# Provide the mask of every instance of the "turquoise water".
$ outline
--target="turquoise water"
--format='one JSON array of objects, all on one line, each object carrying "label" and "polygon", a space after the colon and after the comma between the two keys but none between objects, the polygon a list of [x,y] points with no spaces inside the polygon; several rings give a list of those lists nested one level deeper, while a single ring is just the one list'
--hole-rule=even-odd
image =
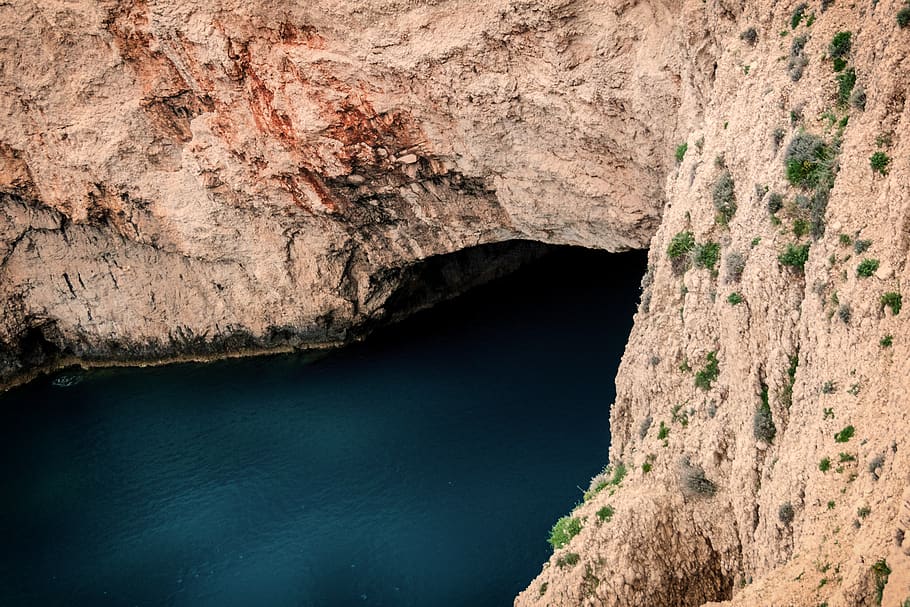
[{"label": "turquoise water", "polygon": [[571,508],[607,457],[609,405],[614,398],[613,380],[631,323],[645,262],[641,254],[610,255],[564,249],[494,283],[315,362],[300,356],[278,356],[195,365],[90,372],[77,384],[61,388],[45,378],[0,397],[0,605],[172,606],[507,606],[538,572],[550,553],[546,540],[551,524]]}]

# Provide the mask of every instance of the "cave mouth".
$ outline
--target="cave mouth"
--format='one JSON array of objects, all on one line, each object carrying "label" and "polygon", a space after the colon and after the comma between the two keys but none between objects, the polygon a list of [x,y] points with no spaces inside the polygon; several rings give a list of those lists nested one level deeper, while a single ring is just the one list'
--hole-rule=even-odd
[{"label": "cave mouth", "polygon": [[0,533],[7,545],[0,564],[11,583],[0,587],[0,604],[12,606],[133,604],[378,606],[383,605],[507,605],[538,573],[552,551],[545,540],[553,523],[581,499],[581,491],[608,460],[609,407],[615,396],[614,379],[632,323],[646,261],[643,252],[615,254],[568,247],[547,247],[542,256],[524,259],[515,270],[377,332],[371,338],[315,360],[291,354],[149,368],[122,368],[87,372],[81,382],[63,386],[46,377],[0,396],[0,442],[16,457],[0,458],[0,473],[14,489],[0,500]]},{"label": "cave mouth", "polygon": [[603,267],[615,265],[615,259],[627,260],[631,271],[635,274],[643,252],[620,254],[578,246],[546,244],[538,241],[516,239],[464,248],[450,253],[432,256],[389,272],[397,285],[384,304],[383,314],[378,323],[365,327],[367,333],[381,326],[397,323],[416,313],[462,295],[471,290],[506,277],[535,262],[546,260],[541,267],[548,269],[558,265],[566,278],[582,284],[586,281],[596,280],[602,273]]}]

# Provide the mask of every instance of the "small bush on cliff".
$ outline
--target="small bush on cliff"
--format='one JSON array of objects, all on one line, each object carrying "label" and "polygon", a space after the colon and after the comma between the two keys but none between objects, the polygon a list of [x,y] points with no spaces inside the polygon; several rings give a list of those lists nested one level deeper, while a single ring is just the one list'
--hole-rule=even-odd
[{"label": "small bush on cliff", "polygon": [[696,265],[701,268],[705,268],[713,271],[719,259],[720,247],[718,243],[710,241],[696,247],[695,258]]},{"label": "small bush on cliff", "polygon": [[550,534],[548,541],[554,550],[561,548],[568,544],[571,539],[581,531],[582,525],[580,519],[570,516],[564,516],[557,521],[552,528]]},{"label": "small bush on cliff", "polygon": [[853,247],[856,254],[860,254],[868,250],[872,245],[872,241],[867,239],[861,239],[857,238],[854,243]]},{"label": "small bush on cliff", "polygon": [[885,348],[890,348],[893,344],[893,337],[890,333],[881,338],[880,343],[880,347]]},{"label": "small bush on cliff", "polygon": [[701,467],[691,464],[687,456],[680,463],[680,477],[684,490],[691,494],[710,497],[715,495],[717,488],[715,483],[706,478],[705,472]]},{"label": "small bush on cliff", "polygon": [[601,522],[609,522],[612,518],[615,512],[614,508],[608,505],[600,509],[596,513],[598,517]]},{"label": "small bush on cliff", "polygon": [[876,592],[874,598],[876,604],[881,605],[884,589],[888,582],[888,579],[892,571],[885,559],[881,559],[872,565],[871,570],[874,580]]},{"label": "small bush on cliff", "polygon": [[870,158],[870,165],[873,171],[885,176],[888,172],[888,164],[890,163],[890,159],[886,153],[879,151],[873,154]]},{"label": "small bush on cliff", "polygon": [[645,437],[653,422],[653,418],[650,414],[644,418],[639,427],[639,438],[643,440]]},{"label": "small bush on cliff", "polygon": [[740,281],[746,265],[746,256],[743,254],[735,251],[731,251],[724,255],[726,274],[726,283],[736,283]]},{"label": "small bush on cliff", "polygon": [[744,300],[741,294],[737,292],[731,292],[727,299],[728,303],[735,306],[743,302]]},{"label": "small bush on cliff", "polygon": [[908,6],[903,8],[897,13],[896,18],[898,24],[901,29],[905,28],[910,26],[910,6]]},{"label": "small bush on cliff", "polygon": [[801,132],[793,138],[787,148],[784,158],[787,178],[792,185],[809,189],[816,187],[828,178],[832,169],[833,152],[821,137],[808,133]]},{"label": "small bush on cliff", "polygon": [[878,270],[880,263],[878,259],[870,258],[866,258],[861,261],[857,268],[857,276],[869,278]]},{"label": "small bush on cliff", "polygon": [[753,431],[755,439],[768,443],[772,442],[776,434],[776,427],[773,420],[768,397],[768,386],[762,382],[760,396],[760,404],[754,416],[753,425]]},{"label": "small bush on cliff", "polygon": [[849,441],[855,434],[855,430],[854,426],[850,425],[844,428],[838,432],[834,435],[835,442],[841,443],[845,443]]},{"label": "small bush on cliff", "polygon": [[712,194],[713,202],[714,206],[718,213],[716,222],[722,225],[727,225],[734,215],[737,209],[735,197],[735,184],[731,173],[726,169],[714,184]]},{"label": "small bush on cliff", "polygon": [[864,111],[866,106],[867,100],[867,95],[863,87],[856,87],[850,97],[850,105],[855,108],[861,111]]},{"label": "small bush on cliff", "polygon": [[789,76],[793,82],[799,81],[808,62],[808,59],[804,52],[804,48],[808,40],[807,36],[803,35],[793,39],[787,67]]},{"label": "small bush on cliff", "polygon": [[797,245],[789,244],[786,250],[780,254],[778,258],[781,265],[792,267],[795,269],[802,271],[808,259],[809,249],[809,244]]},{"label": "small bush on cliff", "polygon": [[791,29],[796,29],[805,16],[805,12],[808,8],[808,3],[801,3],[796,6],[791,16],[790,25],[791,23]]},{"label": "small bush on cliff", "polygon": [[857,78],[855,70],[851,68],[837,75],[836,78],[838,85],[838,105],[842,108],[846,108],[851,97]]},{"label": "small bush on cliff", "polygon": [[783,197],[781,194],[774,192],[769,195],[767,205],[768,210],[771,215],[775,214],[783,208]]},{"label": "small bush on cliff", "polygon": [[757,43],[758,35],[756,28],[751,27],[741,33],[740,38],[751,46],[753,46]]},{"label": "small bush on cliff", "polygon": [[831,466],[831,461],[829,457],[824,457],[820,461],[818,466],[819,470],[825,473],[830,470]]},{"label": "small bush on cliff", "polygon": [[829,45],[829,55],[834,59],[842,59],[848,56],[852,47],[852,33],[847,31],[843,31],[836,33]]},{"label": "small bush on cliff", "polygon": [[676,147],[675,154],[675,158],[677,163],[681,163],[684,158],[688,148],[687,142],[685,142]]},{"label": "small bush on cliff", "polygon": [[556,563],[558,567],[563,568],[567,566],[574,566],[580,561],[580,557],[577,553],[569,552],[562,556],[558,557]]},{"label": "small bush on cliff", "polygon": [[793,507],[790,502],[786,502],[780,505],[778,513],[779,520],[786,525],[790,525],[793,521],[795,517],[795,512]]},{"label": "small bush on cliff", "polygon": [[668,257],[675,259],[679,258],[690,252],[694,249],[695,245],[694,235],[689,231],[683,231],[678,233],[672,238],[667,251]]},{"label": "small bush on cliff", "polygon": [[881,296],[880,300],[882,308],[889,307],[891,308],[892,314],[896,315],[900,312],[902,305],[902,295],[897,292],[887,292]]},{"label": "small bush on cliff", "polygon": [[702,370],[697,372],[695,376],[695,385],[703,390],[709,390],[711,385],[717,378],[719,374],[719,364],[716,356],[717,351],[708,353],[706,365]]}]

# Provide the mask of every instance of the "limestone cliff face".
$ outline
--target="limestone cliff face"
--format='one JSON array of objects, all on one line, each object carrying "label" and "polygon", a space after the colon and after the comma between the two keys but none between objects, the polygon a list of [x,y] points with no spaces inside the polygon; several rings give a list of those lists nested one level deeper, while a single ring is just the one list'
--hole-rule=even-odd
[{"label": "limestone cliff face", "polygon": [[[897,27],[900,0],[814,2],[794,17],[797,2],[558,0],[298,2],[57,2],[0,4],[0,384],[58,360],[137,361],[264,348],[325,345],[344,341],[389,314],[402,289],[415,288],[414,264],[480,244],[524,240],[605,248],[651,247],[650,264],[612,410],[612,471],[574,512],[582,530],[557,551],[516,605],[699,605],[718,600],[740,605],[877,605],[897,605],[910,594],[906,531],[910,524],[907,312],[893,305],[910,269],[910,30]],[[809,151],[786,173],[784,159],[796,141]],[[493,259],[477,253],[470,274]],[[689,145],[678,164],[672,152],[683,141]]]},{"label": "limestone cliff face", "polygon": [[387,315],[384,305],[412,263],[477,245],[520,239],[618,250],[645,247],[659,222],[680,94],[680,60],[666,48],[670,6],[566,1],[423,2],[387,0],[359,2],[184,2],[177,0],[118,2],[19,1],[0,4],[0,383],[60,359],[136,361],[248,349],[335,344],[350,338],[358,327]]},{"label": "limestone cliff face", "polygon": [[893,305],[910,278],[910,28],[899,29],[896,16],[904,3],[884,0],[876,3],[814,2],[794,17],[798,2],[685,2],[674,18],[679,57],[713,56],[713,78],[696,82],[702,113],[687,113],[687,91],[683,88],[680,141],[689,143],[681,162],[666,178],[667,206],[651,247],[641,303],[617,380],[617,400],[612,409],[611,472],[594,481],[588,500],[570,513],[582,523],[581,532],[555,553],[540,575],[517,600],[516,605],[699,605],[711,600],[733,605],[801,606],[902,605],[910,595],[910,487],[909,313]]}]

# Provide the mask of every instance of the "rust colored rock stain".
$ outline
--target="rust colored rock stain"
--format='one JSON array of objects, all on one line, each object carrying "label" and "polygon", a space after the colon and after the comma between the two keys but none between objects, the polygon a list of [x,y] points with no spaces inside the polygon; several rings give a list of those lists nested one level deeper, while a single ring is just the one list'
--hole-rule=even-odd
[{"label": "rust colored rock stain", "polygon": [[[177,33],[174,38],[158,39],[149,31],[148,9],[144,0],[122,4],[110,12],[106,26],[122,56],[135,72],[143,93],[142,106],[156,128],[182,144],[192,140],[191,120],[202,112],[213,112],[212,131],[226,144],[227,150],[248,167],[250,178],[274,179],[297,205],[312,212],[342,213],[353,202],[339,171],[381,180],[393,173],[387,154],[377,154],[377,147],[394,152],[420,144],[425,138],[409,114],[399,112],[377,113],[370,100],[372,93],[362,82],[350,82],[333,71],[331,62],[295,63],[292,52],[326,49],[326,40],[312,26],[285,21],[273,27],[257,27],[244,21],[229,27],[217,21],[213,24],[226,39],[225,59],[220,66],[201,62],[198,48]],[[309,104],[315,107],[328,126],[320,134],[307,129],[307,125],[294,125],[294,119],[281,109],[275,98],[289,98],[286,87],[291,83],[304,89]],[[250,130],[268,141],[278,142],[288,152],[298,168],[296,173],[263,176],[269,164],[255,149],[267,149],[265,142],[250,149]],[[176,65],[158,46],[165,46],[180,66]],[[335,156],[328,166],[325,159],[327,152]]]},{"label": "rust colored rock stain", "polygon": [[105,22],[106,28],[111,34],[120,54],[135,71],[137,80],[143,91],[141,106],[160,130],[182,144],[192,139],[190,120],[204,111],[212,111],[213,105],[208,96],[197,94],[168,57],[160,51],[152,49],[153,36],[142,29],[148,25],[147,8],[145,1],[139,0],[131,4],[122,4],[110,12]]}]

